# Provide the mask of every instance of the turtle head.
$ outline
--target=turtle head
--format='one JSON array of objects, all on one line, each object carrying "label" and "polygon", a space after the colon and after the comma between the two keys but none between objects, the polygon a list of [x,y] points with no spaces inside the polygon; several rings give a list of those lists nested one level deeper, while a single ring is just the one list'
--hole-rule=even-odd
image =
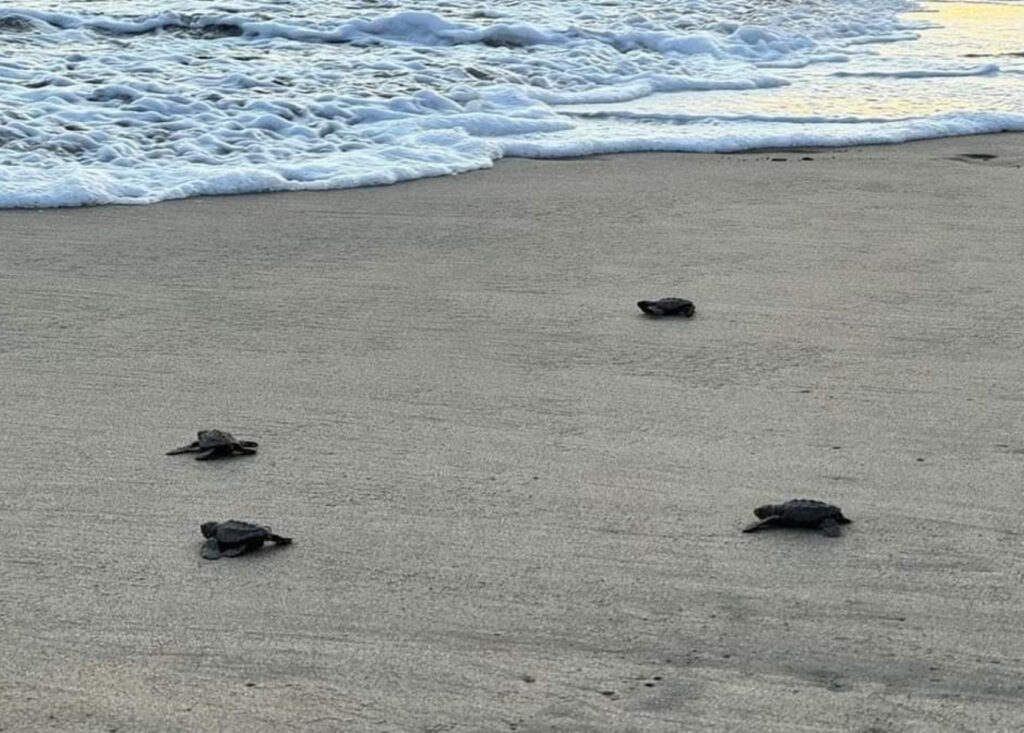
[{"label": "turtle head", "polygon": [[200,525],[203,536],[209,538],[214,536],[216,532],[217,527],[219,526],[219,522],[207,522]]},{"label": "turtle head", "polygon": [[755,516],[760,519],[765,519],[778,513],[776,505],[764,505],[754,509]]}]

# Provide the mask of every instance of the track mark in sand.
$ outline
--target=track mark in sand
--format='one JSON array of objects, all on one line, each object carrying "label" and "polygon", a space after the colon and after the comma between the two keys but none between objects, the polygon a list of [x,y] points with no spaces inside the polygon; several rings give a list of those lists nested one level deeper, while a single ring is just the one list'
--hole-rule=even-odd
[{"label": "track mark in sand", "polygon": [[995,159],[999,156],[993,154],[981,153],[961,153],[947,158],[954,161],[971,163],[980,162],[987,162]]}]

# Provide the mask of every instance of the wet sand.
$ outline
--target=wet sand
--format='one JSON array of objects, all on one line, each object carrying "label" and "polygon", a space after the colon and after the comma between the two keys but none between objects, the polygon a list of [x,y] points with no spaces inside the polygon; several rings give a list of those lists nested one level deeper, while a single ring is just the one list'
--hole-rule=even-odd
[{"label": "wet sand", "polygon": [[[1024,135],[998,135],[855,149],[714,156],[630,155],[555,162],[503,161],[494,170],[379,189],[209,198],[142,207],[0,212],[1,576],[0,730],[7,731],[778,731],[1012,731],[1024,729],[1024,566],[1020,527],[1024,444]],[[800,496],[832,500],[854,520],[839,539],[794,530],[740,534],[755,505]],[[210,563],[199,558],[200,522],[232,518],[260,521],[296,539],[293,546]],[[261,442],[258,456],[208,464],[163,454],[207,426]],[[663,294],[692,298],[699,309],[692,320],[645,319],[634,301]]]}]

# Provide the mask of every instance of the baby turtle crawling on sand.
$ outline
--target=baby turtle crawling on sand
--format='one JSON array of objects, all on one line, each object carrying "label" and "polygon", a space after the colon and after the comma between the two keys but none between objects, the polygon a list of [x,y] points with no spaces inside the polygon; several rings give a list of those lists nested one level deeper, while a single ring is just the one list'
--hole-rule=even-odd
[{"label": "baby turtle crawling on sand", "polygon": [[641,300],[637,302],[638,307],[647,315],[656,316],[681,316],[689,318],[693,316],[695,312],[695,307],[692,301],[680,298],[670,298],[672,297],[655,300]]},{"label": "baby turtle crawling on sand", "polygon": [[202,546],[201,553],[204,558],[214,560],[223,557],[233,557],[251,551],[260,549],[266,541],[284,545],[292,542],[291,538],[283,537],[272,533],[271,528],[237,520],[231,520],[226,522],[206,522],[201,525],[201,532],[207,539]]},{"label": "baby turtle crawling on sand", "polygon": [[760,520],[745,527],[742,532],[752,532],[767,526],[775,526],[805,528],[818,528],[828,537],[838,537],[840,533],[839,525],[852,522],[842,514],[840,508],[820,501],[805,499],[793,499],[782,504],[761,506],[755,509],[754,513]]},{"label": "baby turtle crawling on sand", "polygon": [[174,455],[184,453],[198,453],[195,460],[207,460],[238,455],[246,455],[255,454],[258,443],[251,441],[239,441],[227,431],[214,430],[198,430],[197,439],[188,445],[168,451],[166,455]]}]

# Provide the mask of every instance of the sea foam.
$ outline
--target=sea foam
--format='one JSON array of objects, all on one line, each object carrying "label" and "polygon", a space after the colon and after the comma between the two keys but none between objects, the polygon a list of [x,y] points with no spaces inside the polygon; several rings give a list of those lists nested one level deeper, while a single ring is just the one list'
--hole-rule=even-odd
[{"label": "sea foam", "polygon": [[561,157],[628,151],[726,152],[765,146],[844,145],[1024,129],[1024,118],[1013,101],[1024,98],[1024,48],[1011,27],[944,37],[951,24],[936,2],[923,14],[903,0],[805,0],[753,6],[741,0],[624,0],[593,5],[524,1],[487,8],[460,0],[403,3],[400,11],[385,3],[239,0],[229,11],[214,2],[182,0],[172,11],[152,0],[24,0],[0,10],[0,208],[142,203],[200,195],[377,185],[486,168],[504,156]]}]

